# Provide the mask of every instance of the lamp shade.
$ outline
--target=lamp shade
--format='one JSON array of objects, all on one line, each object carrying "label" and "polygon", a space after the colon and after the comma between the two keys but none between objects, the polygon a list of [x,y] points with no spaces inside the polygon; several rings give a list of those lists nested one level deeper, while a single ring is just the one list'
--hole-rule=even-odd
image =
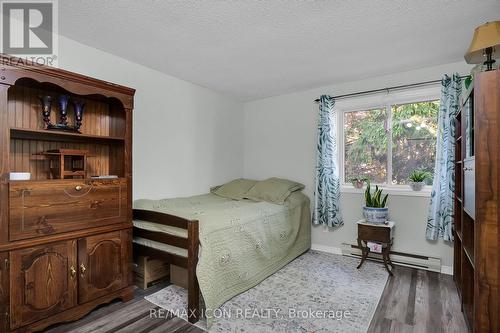
[{"label": "lamp shade", "polygon": [[492,58],[494,59],[500,55],[500,21],[495,21],[486,23],[476,28],[474,34],[473,39],[468,50],[465,55],[465,59],[467,63],[475,64],[484,62],[484,50],[489,47],[493,48]]}]

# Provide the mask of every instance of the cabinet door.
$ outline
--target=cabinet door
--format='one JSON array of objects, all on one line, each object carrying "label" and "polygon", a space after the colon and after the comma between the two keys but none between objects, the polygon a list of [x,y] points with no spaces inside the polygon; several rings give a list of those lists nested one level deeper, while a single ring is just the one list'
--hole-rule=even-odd
[{"label": "cabinet door", "polygon": [[125,287],[130,284],[131,268],[131,235],[130,230],[123,230],[79,239],[78,243],[79,273],[79,302],[84,303]]},{"label": "cabinet door", "polygon": [[75,306],[77,302],[76,251],[76,240],[72,240],[18,250],[10,252],[10,279],[11,283],[10,296],[11,329],[15,329],[38,320],[55,314]]}]

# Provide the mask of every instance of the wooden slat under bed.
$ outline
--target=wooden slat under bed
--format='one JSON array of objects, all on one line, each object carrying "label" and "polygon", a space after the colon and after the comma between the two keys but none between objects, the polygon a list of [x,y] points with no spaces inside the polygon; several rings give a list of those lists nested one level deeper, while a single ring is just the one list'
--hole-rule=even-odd
[{"label": "wooden slat under bed", "polygon": [[199,296],[200,292],[196,272],[196,268],[198,260],[199,232],[199,222],[164,213],[155,212],[146,210],[133,209],[133,219],[150,222],[162,225],[174,227],[187,230],[187,238],[162,232],[147,230],[135,227],[133,230],[134,236],[187,250],[187,257],[134,243],[134,255],[147,256],[153,259],[158,259],[174,265],[187,269],[188,301],[188,318],[189,322],[193,323],[199,320],[200,313],[199,302]]}]

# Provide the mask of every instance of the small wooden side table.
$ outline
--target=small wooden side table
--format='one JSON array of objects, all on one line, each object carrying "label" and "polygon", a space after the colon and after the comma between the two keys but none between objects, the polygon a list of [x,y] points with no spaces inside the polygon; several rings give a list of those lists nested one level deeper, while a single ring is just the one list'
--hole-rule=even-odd
[{"label": "small wooden side table", "polygon": [[374,242],[382,244],[382,252],[383,262],[385,267],[391,276],[393,275],[392,270],[387,266],[390,265],[392,269],[394,266],[390,258],[390,251],[393,241],[393,233],[395,224],[393,221],[389,221],[384,224],[372,224],[368,223],[364,220],[357,221],[358,229],[358,237],[357,239],[358,245],[362,252],[362,256],[361,261],[357,268],[359,269],[365,261],[370,253],[370,249],[367,245],[368,242]]}]

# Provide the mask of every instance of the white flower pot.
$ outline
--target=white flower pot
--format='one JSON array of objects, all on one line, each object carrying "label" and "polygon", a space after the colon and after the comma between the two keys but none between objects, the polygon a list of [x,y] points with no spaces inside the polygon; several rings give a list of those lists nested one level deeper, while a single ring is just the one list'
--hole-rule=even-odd
[{"label": "white flower pot", "polygon": [[409,184],[412,190],[415,191],[421,191],[425,186],[426,185],[425,182],[410,182]]},{"label": "white flower pot", "polygon": [[388,219],[388,209],[387,207],[383,208],[363,207],[363,214],[365,218],[368,223],[380,224],[384,224]]}]

